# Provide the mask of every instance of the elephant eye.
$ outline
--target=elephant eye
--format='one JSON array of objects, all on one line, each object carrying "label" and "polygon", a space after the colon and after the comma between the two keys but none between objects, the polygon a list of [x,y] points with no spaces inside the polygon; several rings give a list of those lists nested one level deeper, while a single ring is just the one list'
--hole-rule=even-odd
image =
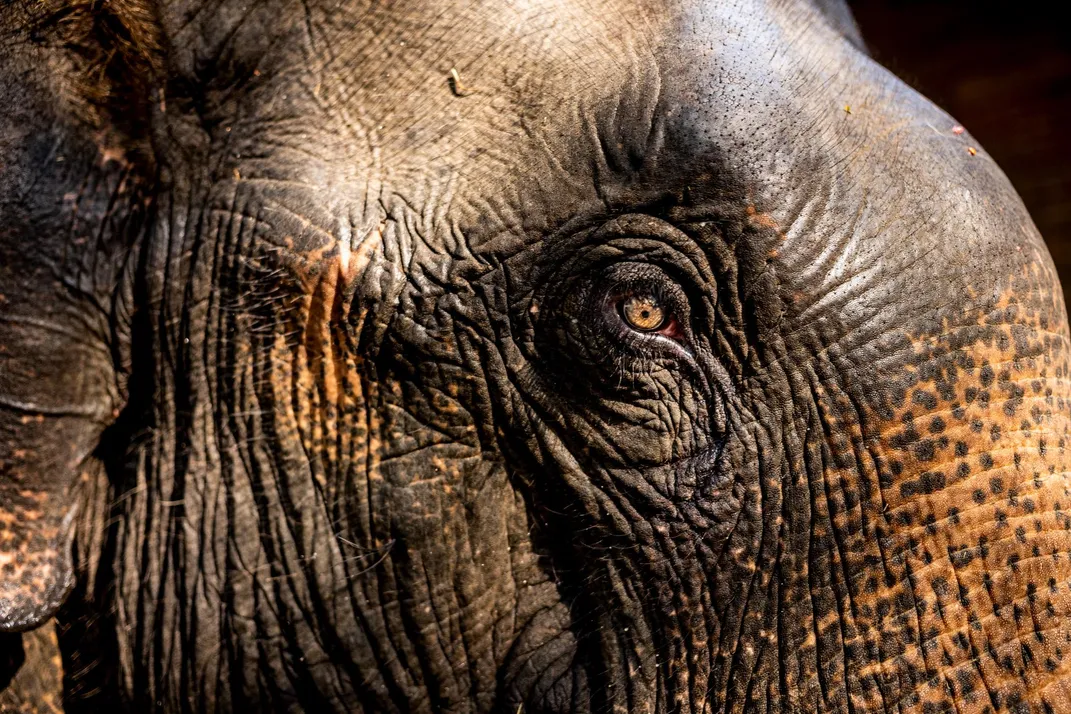
[{"label": "elephant eye", "polygon": [[694,367],[691,301],[682,284],[670,271],[652,262],[622,261],[599,267],[576,278],[557,294],[550,293],[543,309],[534,312],[537,328],[549,341],[548,347],[558,352],[561,360],[545,360],[558,364],[571,373],[582,366],[594,369],[604,380],[588,379],[588,383],[600,382],[618,384],[623,373],[637,374],[676,368],[678,364]]},{"label": "elephant eye", "polygon": [[620,307],[620,311],[625,321],[631,328],[640,332],[654,332],[662,329],[667,321],[667,312],[661,305],[656,296],[649,295],[632,295],[623,300]]},{"label": "elephant eye", "polygon": [[640,339],[639,344],[650,344],[650,338],[668,338],[679,343],[683,341],[689,316],[688,301],[680,286],[659,268],[648,264],[626,264],[616,266],[608,271],[599,282],[606,287],[595,290],[595,294],[602,294],[602,323],[604,329],[609,329],[609,334],[617,334],[619,339]]},{"label": "elephant eye", "polygon": [[641,291],[627,294],[619,298],[617,304],[617,311],[621,319],[630,330],[642,334],[656,334],[678,340],[682,335],[682,330],[670,301],[653,291]]}]

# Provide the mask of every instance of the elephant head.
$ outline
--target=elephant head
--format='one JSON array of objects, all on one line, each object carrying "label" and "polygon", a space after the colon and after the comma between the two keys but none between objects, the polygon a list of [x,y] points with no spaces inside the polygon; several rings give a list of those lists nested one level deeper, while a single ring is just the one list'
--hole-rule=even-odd
[{"label": "elephant head", "polygon": [[1068,324],[1057,277],[1040,236],[1005,176],[956,122],[870,59],[846,7],[836,0],[533,0],[522,2],[127,0],[88,4],[11,0],[0,21],[0,629],[22,632],[57,614],[70,705],[147,711],[854,712],[1058,712],[1071,710],[1071,494],[1068,490]]}]

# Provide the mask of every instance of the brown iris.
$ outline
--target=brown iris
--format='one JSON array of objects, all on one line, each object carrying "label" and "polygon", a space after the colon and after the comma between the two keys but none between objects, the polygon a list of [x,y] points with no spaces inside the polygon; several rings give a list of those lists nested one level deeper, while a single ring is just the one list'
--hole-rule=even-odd
[{"label": "brown iris", "polygon": [[623,303],[621,309],[623,317],[629,326],[638,331],[645,332],[650,332],[658,330],[664,327],[667,317],[665,309],[660,305],[658,300],[653,295],[637,295],[627,298]]}]

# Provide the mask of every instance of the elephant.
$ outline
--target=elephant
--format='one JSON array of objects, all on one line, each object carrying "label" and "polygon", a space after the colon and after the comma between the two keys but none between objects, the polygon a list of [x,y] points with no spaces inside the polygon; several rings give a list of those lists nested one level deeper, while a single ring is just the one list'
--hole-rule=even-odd
[{"label": "elephant", "polygon": [[33,712],[509,712],[1055,713],[1071,711],[1071,525],[1068,322],[1058,278],[1042,238],[1006,177],[966,129],[873,60],[843,0],[4,0],[0,23],[0,662],[11,661],[4,701]]}]

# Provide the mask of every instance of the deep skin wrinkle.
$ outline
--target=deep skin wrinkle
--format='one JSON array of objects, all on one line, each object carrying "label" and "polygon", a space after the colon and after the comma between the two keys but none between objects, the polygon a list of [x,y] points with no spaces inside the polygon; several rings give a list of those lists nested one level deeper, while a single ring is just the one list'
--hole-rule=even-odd
[{"label": "deep skin wrinkle", "polygon": [[[66,680],[49,701],[46,680],[15,679],[3,696],[45,710],[62,695],[66,711],[1059,712],[1071,707],[1064,662],[1071,643],[1071,515],[1067,515],[1068,326],[1058,280],[1041,238],[1003,174],[953,120],[870,60],[843,4],[782,0],[393,4],[162,0],[80,8],[16,2],[0,21],[0,628],[16,633],[54,620]],[[672,318],[648,331],[626,320],[629,297],[663,307]]]}]

